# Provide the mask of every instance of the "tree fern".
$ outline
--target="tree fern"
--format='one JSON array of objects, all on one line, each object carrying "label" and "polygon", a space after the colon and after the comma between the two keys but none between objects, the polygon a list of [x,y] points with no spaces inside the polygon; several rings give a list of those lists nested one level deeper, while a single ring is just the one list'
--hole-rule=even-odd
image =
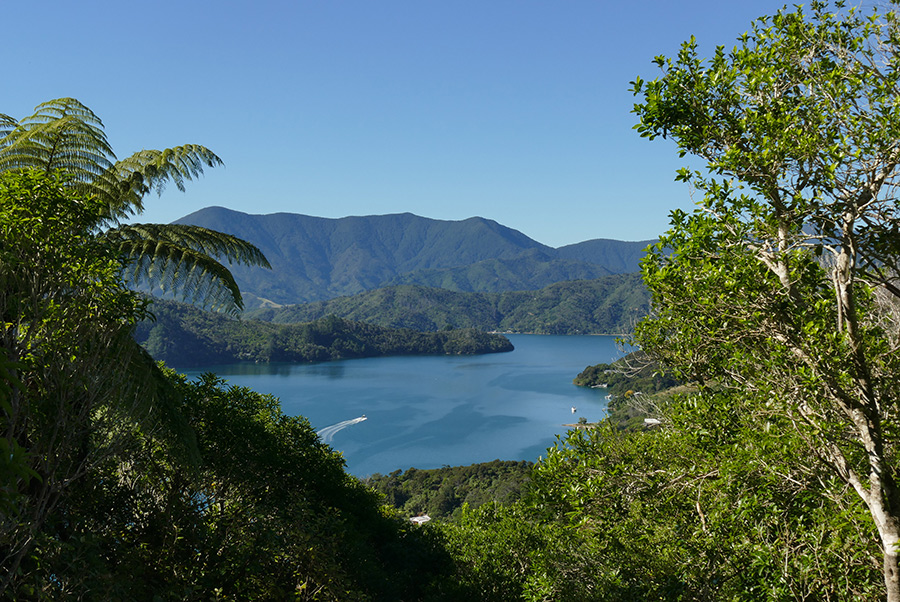
[{"label": "tree fern", "polygon": [[129,261],[129,277],[132,282],[142,280],[165,291],[182,295],[188,300],[234,313],[242,308],[241,295],[229,271],[218,260],[269,267],[262,253],[252,245],[239,239],[206,229],[169,225],[121,225],[122,220],[143,212],[143,199],[152,189],[161,193],[170,181],[183,192],[186,182],[202,175],[204,167],[223,165],[221,159],[208,148],[198,145],[184,145],[162,150],[142,150],[123,160],[117,159],[107,139],[102,121],[94,112],[74,98],[61,98],[38,105],[34,114],[19,121],[0,113],[0,172],[33,167],[48,173],[61,171],[79,192],[102,200],[109,210],[98,219],[97,228],[109,227],[104,236],[116,243]]},{"label": "tree fern", "polygon": [[18,124],[15,119],[5,114],[0,113],[0,137],[4,137],[10,133]]},{"label": "tree fern", "polygon": [[38,105],[34,114],[16,123],[14,128],[0,140],[0,171],[25,167],[36,168],[47,172],[62,171],[79,187],[89,188],[98,175],[109,169],[115,157],[106,137],[101,120],[89,109],[74,99],[63,98]]}]

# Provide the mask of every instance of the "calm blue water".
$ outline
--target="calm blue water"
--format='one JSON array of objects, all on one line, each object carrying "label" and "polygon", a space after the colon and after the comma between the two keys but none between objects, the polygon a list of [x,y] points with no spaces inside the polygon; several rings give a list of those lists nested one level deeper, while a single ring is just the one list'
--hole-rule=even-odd
[{"label": "calm blue water", "polygon": [[[571,380],[587,366],[622,356],[612,336],[507,335],[516,348],[513,352],[479,356],[451,357],[443,356],[370,358],[314,364],[233,364],[186,372],[189,376],[212,370],[232,384],[279,396],[285,414],[306,416],[321,436],[344,455],[350,473],[361,477],[378,472],[384,474],[409,467],[432,468],[447,465],[463,465],[494,460],[538,460],[554,442],[556,434],[565,433],[564,423],[574,423],[581,415],[592,421],[604,417],[606,390],[574,387]],[[366,421],[354,420],[365,414]]]}]

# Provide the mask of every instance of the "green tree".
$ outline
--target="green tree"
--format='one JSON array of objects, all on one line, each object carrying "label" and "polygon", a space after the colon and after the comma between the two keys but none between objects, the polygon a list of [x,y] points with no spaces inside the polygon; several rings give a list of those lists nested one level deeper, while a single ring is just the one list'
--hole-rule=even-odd
[{"label": "green tree", "polygon": [[0,408],[0,446],[4,451],[4,501],[9,502],[0,522],[0,594],[25,571],[21,564],[34,549],[59,542],[42,539],[42,531],[72,481],[82,477],[100,457],[114,448],[116,424],[123,416],[139,419],[150,412],[153,384],[150,374],[133,370],[146,359],[131,337],[131,326],[145,315],[145,302],[121,285],[122,259],[116,249],[98,240],[91,232],[102,203],[69,187],[64,178],[32,170],[0,171],[0,347],[3,351],[3,384]]},{"label": "green tree", "polygon": [[234,313],[243,307],[240,292],[229,270],[217,260],[268,267],[268,262],[256,247],[236,237],[196,226],[149,224],[122,224],[122,220],[143,212],[143,198],[154,189],[161,193],[170,181],[183,191],[186,182],[203,173],[203,168],[222,164],[221,159],[206,147],[190,144],[161,150],[142,150],[118,161],[104,132],[102,121],[88,108],[73,98],[60,98],[38,105],[34,114],[19,121],[0,113],[0,172],[24,168],[39,169],[49,174],[57,170],[67,176],[66,184],[83,195],[98,198],[106,208],[96,216],[93,228],[107,228],[102,236],[130,261],[125,274],[130,282],[174,291],[187,299]]},{"label": "green tree", "polygon": [[642,271],[653,298],[653,314],[638,326],[636,336],[643,349],[683,376],[701,382],[703,395],[716,395],[707,384],[767,400],[753,408],[765,425],[767,412],[786,417],[814,455],[861,498],[872,517],[884,555],[883,571],[888,600],[900,601],[900,569],[896,550],[900,539],[900,497],[896,466],[898,374],[900,370],[897,267],[900,256],[900,208],[896,195],[900,141],[900,34],[895,3],[870,14],[816,1],[809,6],[758,20],[730,52],[720,47],[708,61],[701,60],[694,39],[684,44],[676,58],[656,57],[663,74],[654,81],[635,80],[632,91],[642,99],[635,107],[641,136],[672,138],[681,156],[692,154],[706,162],[706,174],[681,169],[678,176],[704,193],[695,213],[673,212],[672,227],[643,263]]},{"label": "green tree", "polygon": [[195,463],[180,461],[148,433],[134,429],[123,453],[109,457],[77,483],[66,501],[66,516],[71,522],[70,547],[56,558],[44,559],[41,583],[49,599],[74,598],[86,591],[95,599],[160,600],[429,600],[427,593],[435,577],[449,573],[450,561],[431,534],[384,510],[377,495],[345,472],[342,456],[321,442],[305,418],[283,415],[278,398],[231,386],[210,373],[190,382],[166,368],[165,373],[178,392],[182,410],[196,434],[200,459]]},{"label": "green tree", "polygon": [[872,523],[860,499],[846,495],[846,486],[811,458],[786,417],[771,416],[767,429],[759,429],[758,414],[746,411],[751,402],[738,392],[729,400],[691,395],[674,398],[663,411],[665,427],[624,432],[608,422],[594,429],[572,431],[554,447],[532,473],[533,487],[529,501],[547,523],[575,531],[584,541],[582,549],[591,551],[588,562],[574,563],[565,579],[590,584],[600,600],[846,600],[875,599],[882,589],[878,540],[859,537]]},{"label": "green tree", "polygon": [[596,548],[592,547],[579,530],[561,522],[543,520],[527,505],[518,502],[506,505],[490,502],[474,510],[465,505],[457,521],[441,523],[432,527],[440,530],[446,548],[453,557],[454,583],[459,591],[450,591],[450,599],[475,599],[493,602],[528,600],[535,602],[547,600],[572,601],[606,600],[605,592],[598,587]]},{"label": "green tree", "polygon": [[217,260],[268,265],[258,249],[236,238],[201,228],[120,223],[122,219],[140,212],[144,195],[173,181],[182,190],[185,182],[222,161],[206,148],[190,145],[159,151],[142,151],[118,162],[110,148],[99,118],[75,99],[59,99],[37,106],[35,114],[20,121],[0,114],[0,314],[3,318],[2,346],[13,366],[9,399],[1,405],[3,445],[10,460],[4,498],[12,504],[1,522],[0,593],[10,588],[30,570],[22,561],[40,558],[45,561],[65,548],[66,534],[46,535],[54,530],[48,521],[60,519],[71,484],[84,477],[104,457],[116,454],[128,424],[158,435],[161,429],[190,448],[190,437],[181,417],[163,392],[166,388],[154,364],[131,337],[135,322],[147,316],[146,303],[124,286],[123,277],[133,284],[146,283],[233,313],[241,308],[241,295],[228,269]]}]

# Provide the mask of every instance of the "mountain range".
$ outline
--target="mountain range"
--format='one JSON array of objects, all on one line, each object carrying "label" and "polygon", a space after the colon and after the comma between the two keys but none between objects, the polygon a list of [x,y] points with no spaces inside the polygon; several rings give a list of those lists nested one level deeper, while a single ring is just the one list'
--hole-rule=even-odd
[{"label": "mountain range", "polygon": [[250,308],[310,302],[350,295],[392,285],[419,285],[463,292],[496,292],[540,289],[556,282],[598,278],[609,275],[635,272],[646,247],[654,241],[629,242],[597,239],[556,248],[541,244],[518,231],[479,216],[457,221],[428,219],[410,213],[336,218],[325,218],[289,213],[253,215],[220,207],[209,207],[181,218],[176,223],[198,225],[240,237],[258,246],[272,265],[273,270],[230,266]]}]

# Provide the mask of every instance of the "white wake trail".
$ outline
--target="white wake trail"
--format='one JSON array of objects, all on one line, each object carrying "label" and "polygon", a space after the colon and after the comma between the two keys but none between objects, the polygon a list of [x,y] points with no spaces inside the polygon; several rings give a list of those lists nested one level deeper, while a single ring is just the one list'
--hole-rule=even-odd
[{"label": "white wake trail", "polygon": [[340,422],[336,424],[325,427],[317,432],[317,434],[323,443],[330,443],[336,433],[350,426],[358,423],[367,420],[366,416],[364,415],[360,417]]}]

